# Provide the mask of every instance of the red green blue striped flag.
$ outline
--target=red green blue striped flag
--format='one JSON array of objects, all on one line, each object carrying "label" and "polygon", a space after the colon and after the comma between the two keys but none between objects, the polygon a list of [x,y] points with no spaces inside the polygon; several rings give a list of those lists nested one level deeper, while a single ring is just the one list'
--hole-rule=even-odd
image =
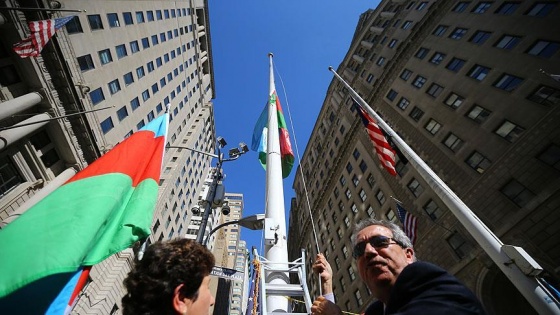
[{"label": "red green blue striped flag", "polygon": [[[165,113],[125,140],[80,172],[0,231],[0,300],[32,286],[45,278],[51,278],[58,274],[73,274],[82,267],[95,265],[108,257],[129,247],[137,241],[144,239],[150,234],[150,229],[158,194],[158,186],[161,170],[169,116]],[[66,279],[58,289],[62,288],[68,279]]]},{"label": "red green blue striped flag", "polygon": [[277,111],[279,133],[280,149],[282,165],[282,174],[283,178],[288,177],[294,165],[294,156],[286,123],[280,102],[275,91],[270,96],[269,101],[262,112],[255,126],[252,138],[252,142],[251,149],[259,153],[259,160],[262,166],[266,169],[267,140],[268,122],[268,105],[271,104],[275,104]]}]

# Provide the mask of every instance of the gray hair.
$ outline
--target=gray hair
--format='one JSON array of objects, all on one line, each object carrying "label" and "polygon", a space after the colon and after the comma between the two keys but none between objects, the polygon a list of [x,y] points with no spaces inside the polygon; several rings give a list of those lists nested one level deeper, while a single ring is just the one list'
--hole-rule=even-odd
[{"label": "gray hair", "polygon": [[362,230],[368,227],[373,225],[377,225],[385,227],[392,231],[394,241],[396,242],[404,248],[413,248],[412,242],[409,238],[399,226],[394,223],[390,221],[382,220],[378,220],[374,218],[366,218],[357,223],[354,228],[351,237],[352,246],[356,245],[357,234]]}]

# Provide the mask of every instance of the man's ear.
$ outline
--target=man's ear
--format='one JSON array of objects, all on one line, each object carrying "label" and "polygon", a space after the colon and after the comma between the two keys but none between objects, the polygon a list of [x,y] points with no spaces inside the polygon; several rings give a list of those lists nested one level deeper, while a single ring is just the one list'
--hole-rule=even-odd
[{"label": "man's ear", "polygon": [[407,260],[409,263],[413,263],[415,261],[414,256],[415,258],[414,250],[411,248],[405,248],[405,253]]},{"label": "man's ear", "polygon": [[173,302],[173,307],[177,313],[178,314],[187,314],[187,311],[191,303],[191,300],[187,298],[183,297],[180,291],[184,284],[179,284],[174,290],[172,304]]}]

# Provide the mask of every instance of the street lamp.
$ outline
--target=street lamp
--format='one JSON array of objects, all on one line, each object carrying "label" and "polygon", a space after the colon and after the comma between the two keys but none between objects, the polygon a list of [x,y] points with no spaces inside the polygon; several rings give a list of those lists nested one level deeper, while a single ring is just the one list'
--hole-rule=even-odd
[{"label": "street lamp", "polygon": [[219,229],[225,226],[234,224],[238,224],[243,227],[253,230],[260,230],[264,228],[265,214],[258,214],[245,217],[238,220],[234,220],[223,223],[217,226],[211,230],[206,238],[202,244],[206,246],[209,239],[212,234]]},{"label": "street lamp", "polygon": [[202,244],[208,220],[216,197],[216,193],[218,189],[219,183],[223,178],[221,170],[223,163],[235,160],[249,151],[248,147],[245,143],[241,142],[238,148],[231,149],[228,154],[229,158],[225,159],[221,150],[227,143],[223,137],[217,137],[216,142],[216,148],[217,154],[202,151],[182,146],[173,146],[169,145],[165,147],[167,148],[186,149],[192,151],[218,159],[212,181],[209,186],[208,194],[205,199],[199,201],[199,203],[193,207],[193,213],[195,210],[200,213],[200,207],[204,206],[205,211],[201,221],[200,229],[197,235],[196,241]]}]

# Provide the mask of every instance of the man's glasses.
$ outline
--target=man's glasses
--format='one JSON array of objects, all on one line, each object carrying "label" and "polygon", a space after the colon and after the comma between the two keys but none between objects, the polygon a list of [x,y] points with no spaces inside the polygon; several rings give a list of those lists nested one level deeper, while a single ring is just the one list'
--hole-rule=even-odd
[{"label": "man's glasses", "polygon": [[403,246],[392,238],[381,235],[376,235],[378,236],[373,236],[366,240],[357,243],[353,250],[353,256],[356,260],[363,255],[365,251],[366,246],[368,243],[377,250],[378,249],[386,248],[392,244],[397,244]]}]

